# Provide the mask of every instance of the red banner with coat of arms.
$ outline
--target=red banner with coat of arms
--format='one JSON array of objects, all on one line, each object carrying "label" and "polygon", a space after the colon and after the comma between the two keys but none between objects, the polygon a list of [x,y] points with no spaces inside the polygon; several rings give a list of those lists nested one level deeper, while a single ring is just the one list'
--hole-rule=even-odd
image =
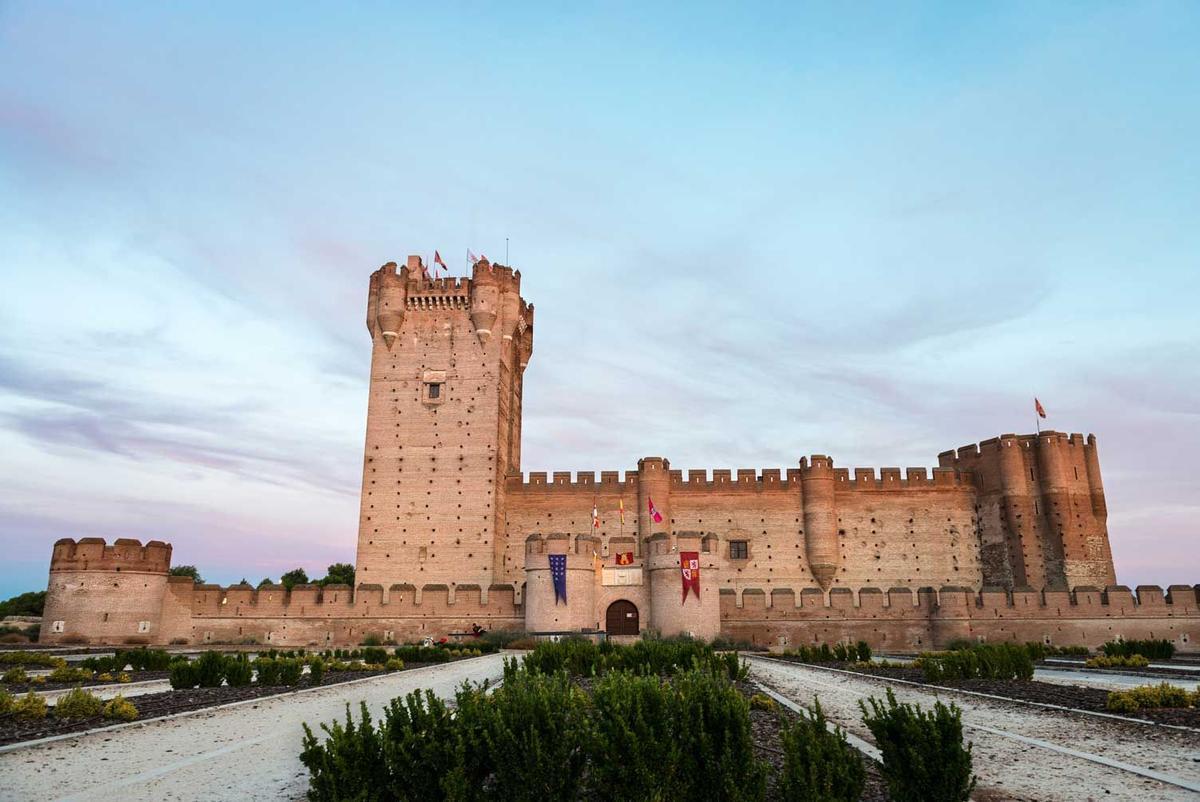
[{"label": "red banner with coat of arms", "polygon": [[699,553],[692,551],[687,552],[680,552],[683,597],[682,601],[686,601],[689,589],[693,590],[697,599],[700,599],[700,576]]}]

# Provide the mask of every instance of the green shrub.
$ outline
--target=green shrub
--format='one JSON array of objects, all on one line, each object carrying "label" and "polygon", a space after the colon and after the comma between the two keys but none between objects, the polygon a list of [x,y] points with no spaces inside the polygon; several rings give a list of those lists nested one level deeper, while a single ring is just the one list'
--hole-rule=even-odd
[{"label": "green shrub", "polygon": [[1170,641],[1161,638],[1160,640],[1118,640],[1105,643],[1102,647],[1105,656],[1112,657],[1128,657],[1136,655],[1151,659],[1171,659],[1175,652],[1175,645]]},{"label": "green shrub", "polygon": [[[365,647],[378,647],[382,645],[382,638],[377,634],[372,633],[363,638],[362,645]],[[372,663],[376,661],[368,661]]]},{"label": "green shrub", "polygon": [[887,688],[886,704],[873,697],[867,699],[871,708],[859,701],[864,723],[869,728],[883,757],[883,773],[893,802],[967,802],[975,785],[975,779],[972,773],[972,747],[963,745],[961,710],[955,705],[946,706],[938,701],[931,712],[914,705],[897,703],[892,688]]},{"label": "green shrub", "polygon": [[840,728],[830,732],[822,709],[816,699],[807,716],[803,716],[782,730],[781,734],[784,756],[784,764],[780,778],[780,789],[784,799],[794,802],[859,802],[865,783],[865,771],[858,751],[848,744],[844,730]]},{"label": "green shrub", "polygon": [[376,646],[361,649],[364,662],[375,664],[382,664],[386,662],[388,656],[386,649]]},{"label": "green shrub", "polygon": [[89,681],[93,679],[93,674],[90,670],[79,668],[58,667],[51,671],[47,678],[51,682],[72,683]]},{"label": "green shrub", "polygon": [[594,737],[591,747],[591,785],[600,798],[628,800],[684,798],[680,770],[682,745],[675,736],[679,721],[678,694],[658,676],[639,676],[624,672],[610,672],[594,686],[593,703],[596,711]]},{"label": "green shrub", "polygon": [[24,668],[17,666],[6,670],[0,678],[0,681],[11,684],[22,684],[29,681],[28,675]]},{"label": "green shrub", "polygon": [[6,715],[12,712],[16,701],[13,695],[8,691],[4,689],[0,689],[0,716]]},{"label": "green shrub", "polygon": [[263,657],[254,661],[253,665],[256,672],[257,684],[265,686],[272,686],[280,684],[280,671],[279,662],[275,659],[268,657]]},{"label": "green shrub", "polygon": [[675,676],[674,686],[680,696],[681,707],[677,735],[683,754],[681,776],[686,777],[691,790],[684,796],[698,798],[714,795],[727,800],[760,799],[765,792],[767,765],[755,757],[749,717],[749,703],[725,678],[705,670],[692,670]]},{"label": "green shrub", "polygon": [[136,706],[121,695],[117,695],[103,706],[102,712],[103,718],[121,721],[131,721],[136,720],[139,714]]},{"label": "green shrub", "polygon": [[176,662],[171,666],[169,674],[169,681],[172,688],[176,690],[194,688],[199,684],[199,679],[197,669],[194,663],[190,662]]},{"label": "green shrub", "polygon": [[131,675],[125,672],[121,672],[116,679],[117,682],[122,684],[129,683],[132,681]]},{"label": "green shrub", "polygon": [[923,653],[914,665],[922,669],[927,680],[932,681],[971,679],[976,678],[1029,680],[1033,677],[1034,662],[1026,646],[1004,643],[1000,644],[977,644],[967,649],[948,652]]},{"label": "green shrub", "polygon": [[325,674],[326,664],[322,658],[319,657],[309,660],[309,685],[320,685]]},{"label": "green shrub", "polygon": [[450,658],[447,650],[434,647],[408,646],[398,646],[393,651],[393,655],[407,662],[418,663],[441,663],[448,662]]},{"label": "green shrub", "polygon": [[298,684],[302,673],[303,665],[298,659],[292,658],[281,658],[277,660],[279,684],[286,686],[294,686]]},{"label": "green shrub", "polygon": [[159,671],[168,670],[172,657],[164,650],[158,649],[152,650],[145,647],[131,650],[120,650],[111,658],[98,658],[99,661],[109,661],[103,668],[97,667],[98,670],[121,671],[127,667],[136,671]]},{"label": "green shrub", "polygon": [[772,698],[762,693],[754,693],[749,700],[751,710],[758,710],[771,712],[777,710],[777,704]]},{"label": "green shrub", "polygon": [[59,697],[53,708],[54,718],[65,719],[71,719],[88,718],[100,715],[104,704],[101,699],[93,694],[76,687]]},{"label": "green shrub", "polygon": [[472,757],[456,773],[462,792],[472,787],[485,767],[490,770],[488,796],[504,800],[576,799],[582,789],[587,754],[584,747],[591,740],[587,697],[564,673],[541,675],[525,673],[501,685],[489,700],[476,691],[458,694],[458,716],[464,754]]},{"label": "green shrub", "polygon": [[390,798],[418,802],[445,798],[447,781],[463,782],[459,769],[458,745],[460,737],[453,715],[442,700],[427,690],[411,692],[407,697],[394,699],[386,710],[381,728],[384,732],[384,758],[388,768]]},{"label": "green shrub", "polygon": [[198,685],[203,688],[220,687],[225,678],[228,660],[222,653],[214,651],[205,651],[195,662]]},{"label": "green shrub", "polygon": [[1150,662],[1147,657],[1137,654],[1122,656],[1116,656],[1098,655],[1085,661],[1085,667],[1090,668],[1144,668],[1149,666]]},{"label": "green shrub", "polygon": [[320,725],[327,738],[321,743],[307,724],[303,724],[304,734],[301,761],[310,773],[308,799],[312,802],[339,802],[343,800],[359,800],[363,802],[393,798],[385,794],[385,789],[389,788],[389,776],[384,756],[384,739],[372,724],[367,704],[362,702],[360,723],[355,725],[347,704],[345,726],[338,722]]},{"label": "green shrub", "polygon": [[[1184,708],[1193,704],[1193,696],[1185,689],[1164,682],[1157,685],[1148,685],[1140,686],[1124,691],[1115,691],[1108,694],[1106,705],[1109,710],[1121,713],[1131,713],[1143,709],[1168,708]],[[1200,695],[1200,688],[1196,691]]]},{"label": "green shrub", "polygon": [[398,671],[404,669],[404,662],[402,659],[393,657],[386,660],[385,665],[386,670],[391,671]]},{"label": "green shrub", "polygon": [[19,719],[44,719],[47,714],[47,704],[44,698],[30,690],[26,695],[15,700],[12,709],[13,715]]},{"label": "green shrub", "polygon": [[252,681],[253,668],[245,654],[240,654],[227,658],[225,664],[225,680],[230,687],[244,687],[250,685]]}]

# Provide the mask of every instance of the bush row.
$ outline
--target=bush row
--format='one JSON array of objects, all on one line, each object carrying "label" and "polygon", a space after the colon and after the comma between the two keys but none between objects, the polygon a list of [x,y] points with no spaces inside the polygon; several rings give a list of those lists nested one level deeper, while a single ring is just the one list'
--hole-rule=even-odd
[{"label": "bush row", "polygon": [[55,718],[66,720],[101,716],[108,719],[130,721],[137,718],[138,712],[133,704],[120,695],[106,702],[93,694],[77,687],[62,695],[53,707],[49,709],[44,698],[31,691],[23,697],[15,698],[8,691],[0,690],[0,715],[12,715],[19,719],[43,719],[51,712]]},{"label": "bush row", "polygon": [[[666,676],[611,669],[594,682],[590,699],[565,670],[554,673],[531,672],[513,665],[503,685],[490,697],[487,685],[460,688],[455,697],[456,712],[426,689],[392,701],[376,725],[364,704],[357,722],[347,706],[345,721],[322,725],[320,736],[306,725],[301,760],[310,772],[309,799],[319,802],[347,800],[551,800],[585,798],[628,800],[702,799],[763,800],[770,767],[755,756],[749,709],[776,710],[773,701],[760,694],[748,701],[723,674],[696,667]],[[931,712],[897,702],[890,689],[885,700],[872,700],[861,711],[884,756],[883,774],[895,802],[965,802],[974,786],[971,746],[963,744],[960,710],[937,702]],[[863,760],[840,729],[830,728],[818,703],[782,728],[783,763],[778,779],[783,799],[830,802],[861,799],[864,783]]]},{"label": "bush row", "polygon": [[[175,662],[170,668],[170,683],[173,689],[188,689],[198,687],[219,687],[224,684],[234,687],[249,686],[256,675],[258,685],[279,686],[293,686],[298,684],[303,671],[304,661],[294,658],[259,658],[251,662],[245,654],[227,655],[214,651],[208,651],[192,662]],[[324,661],[318,658],[309,662],[310,671],[309,684],[319,684],[324,674],[325,666]]]},{"label": "bush row", "polygon": [[597,676],[616,669],[642,674],[664,675],[687,669],[698,668],[733,679],[744,679],[747,670],[744,662],[740,662],[736,653],[717,653],[706,642],[690,639],[644,639],[629,645],[620,645],[606,640],[599,644],[583,638],[568,638],[555,642],[540,642],[533,651],[516,661],[506,661],[506,677],[518,667],[531,673],[553,674],[565,671],[572,676]]},{"label": "bush row", "polygon": [[936,681],[983,678],[988,679],[1015,679],[1028,680],[1032,678],[1034,669],[1034,659],[1026,646],[1013,644],[977,644],[955,651],[923,653],[913,664],[922,669],[927,680]]},{"label": "bush row", "polygon": [[43,653],[20,651],[0,651],[0,666],[10,666],[14,665],[47,668],[53,668],[66,666],[66,662],[63,658]]},{"label": "bush row", "polygon": [[101,672],[119,672],[128,669],[136,671],[163,671],[168,670],[173,659],[183,659],[179,657],[173,658],[164,650],[159,649],[153,650],[144,648],[129,650],[119,650],[112,656],[88,657],[78,663],[81,668]]},{"label": "bush row", "polygon": [[1200,688],[1190,692],[1185,689],[1165,683],[1140,686],[1124,691],[1113,691],[1108,694],[1106,706],[1110,710],[1121,713],[1132,713],[1142,709],[1200,707]]},{"label": "bush row", "polygon": [[1114,656],[1098,655],[1085,661],[1085,667],[1090,668],[1143,668],[1148,667],[1150,663],[1149,659],[1141,655],[1134,654],[1127,656]]},{"label": "bush row", "polygon": [[322,725],[324,740],[306,726],[302,761],[310,772],[310,800],[573,799],[583,795],[626,800],[679,798],[762,799],[768,766],[754,756],[747,700],[724,678],[702,669],[679,673],[670,681],[623,671],[611,671],[597,683],[591,703],[565,672],[548,674],[519,671],[491,695],[486,687],[463,687],[456,695],[455,714],[428,690],[394,700],[375,726],[364,704],[357,723],[347,709],[345,724]]},{"label": "bush row", "polygon": [[1106,657],[1126,657],[1138,655],[1151,659],[1171,659],[1175,653],[1175,645],[1170,641],[1162,639],[1159,640],[1119,640],[1107,642],[1101,647]]},{"label": "bush row", "polygon": [[803,662],[815,663],[838,662],[866,662],[870,661],[872,653],[868,644],[864,641],[859,641],[855,644],[837,643],[831,647],[827,644],[821,644],[817,646],[800,646],[792,650],[784,650],[783,656],[797,659]]}]

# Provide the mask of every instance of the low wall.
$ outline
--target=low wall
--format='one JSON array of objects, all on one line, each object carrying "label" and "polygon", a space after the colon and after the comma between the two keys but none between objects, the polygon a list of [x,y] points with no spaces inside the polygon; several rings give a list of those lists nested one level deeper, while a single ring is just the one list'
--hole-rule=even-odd
[{"label": "low wall", "polygon": [[953,587],[919,589],[915,594],[908,588],[878,589],[835,589],[828,594],[806,589],[798,595],[787,589],[721,591],[721,631],[726,637],[776,649],[790,648],[802,644],[865,640],[876,650],[910,652],[946,647],[953,640],[1029,642],[1036,641],[1059,646],[1083,645],[1093,649],[1115,638],[1170,639],[1181,653],[1200,651],[1200,586],[1171,586],[1165,594],[1158,586],[1140,586],[1135,593],[1120,585],[1103,589],[1080,587],[1074,591],[986,590],[980,593]]}]

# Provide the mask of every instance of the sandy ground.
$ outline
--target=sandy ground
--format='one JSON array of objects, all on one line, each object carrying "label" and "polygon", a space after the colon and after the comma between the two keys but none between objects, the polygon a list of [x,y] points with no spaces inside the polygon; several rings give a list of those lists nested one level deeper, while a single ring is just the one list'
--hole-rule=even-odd
[{"label": "sandy ground", "polygon": [[343,717],[347,701],[356,708],[361,699],[377,713],[388,701],[417,688],[429,688],[440,696],[449,696],[465,680],[499,679],[502,673],[502,655],[493,655],[387,675],[355,683],[147,724],[118,731],[83,735],[51,744],[0,754],[0,800],[158,800],[301,799],[307,788],[307,773],[299,761],[303,721],[315,724]]},{"label": "sandy ground", "polygon": [[[1197,793],[1006,737],[999,733],[1011,733],[1171,775],[1200,786],[1200,736],[1153,727],[1117,722],[954,694],[942,697],[962,707],[967,739],[974,743],[974,761],[981,788],[1002,790],[1003,798],[1018,800],[1067,800],[1122,799],[1153,800],[1198,799]],[[862,721],[857,702],[869,696],[883,697],[884,683],[800,666],[750,659],[752,677],[797,701],[807,704],[817,694],[828,717],[858,736],[872,740]],[[935,692],[896,684],[892,687],[899,701],[931,706],[938,697]]]}]

